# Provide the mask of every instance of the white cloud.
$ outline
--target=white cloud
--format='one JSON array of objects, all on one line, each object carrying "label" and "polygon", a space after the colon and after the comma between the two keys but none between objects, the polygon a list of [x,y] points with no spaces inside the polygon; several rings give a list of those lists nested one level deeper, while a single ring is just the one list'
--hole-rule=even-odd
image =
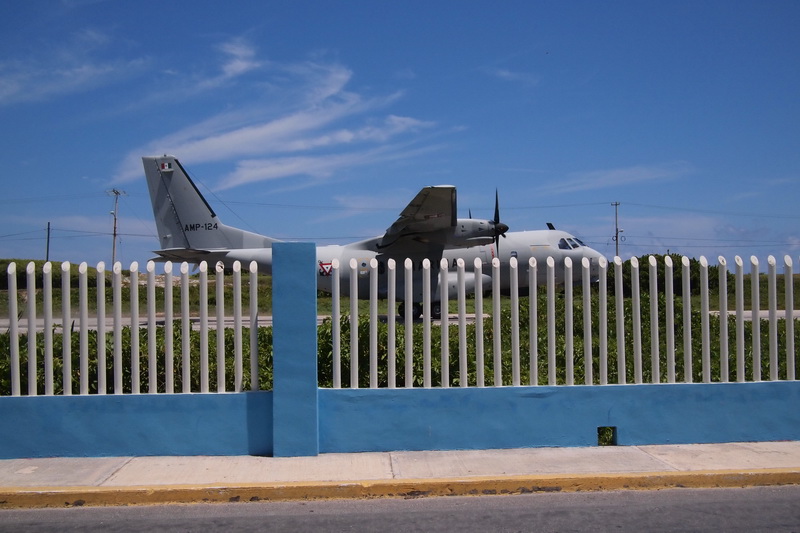
[{"label": "white cloud", "polygon": [[247,160],[239,162],[235,171],[223,178],[218,189],[223,190],[250,183],[294,176],[307,176],[315,178],[326,178],[332,175],[337,171],[346,168],[352,168],[416,156],[428,151],[437,149],[434,147],[427,147],[419,149],[409,149],[397,146],[380,146],[374,149],[346,151],[341,153],[288,157],[276,157],[267,159]]},{"label": "white cloud", "polygon": [[52,53],[39,57],[21,57],[0,62],[0,106],[26,102],[41,101],[64,95],[77,93],[97,88],[129,78],[142,71],[147,62],[144,58],[101,60],[94,58],[95,51],[108,46],[111,40],[105,33],[91,29],[83,29],[74,33],[66,43],[54,43]]},{"label": "white cloud", "polygon": [[513,71],[506,69],[496,68],[494,69],[486,69],[486,72],[490,75],[501,80],[511,82],[520,83],[524,85],[533,87],[540,83],[540,78],[533,74],[525,72]]},{"label": "white cloud", "polygon": [[214,88],[242,75],[260,68],[264,63],[256,59],[256,50],[241,39],[234,39],[218,45],[218,49],[224,54],[224,59],[220,67],[221,72],[219,75],[203,80],[198,84],[198,88],[203,89]]},{"label": "white cloud", "polygon": [[258,60],[253,49],[235,40],[220,46],[230,58],[230,72],[241,73],[253,70],[266,63],[270,66],[247,80],[230,78],[231,83],[248,84],[258,87],[280,85],[282,104],[280,109],[265,107],[260,97],[258,102],[245,98],[232,110],[213,116],[152,141],[128,154],[116,172],[115,183],[141,178],[141,156],[156,153],[171,153],[191,164],[226,161],[236,165],[236,170],[222,180],[220,188],[228,188],[263,180],[270,180],[296,175],[324,178],[343,168],[399,157],[401,153],[411,156],[414,151],[390,145],[400,136],[408,136],[433,127],[436,123],[398,115],[374,116],[377,111],[400,99],[401,93],[369,98],[345,89],[353,74],[351,70],[337,63],[306,62],[282,65]]},{"label": "white cloud", "polygon": [[569,174],[566,179],[543,186],[542,192],[552,194],[560,194],[611,188],[648,182],[662,182],[675,180],[686,176],[694,172],[693,165],[683,161],[665,164],[648,166],[644,165],[622,168],[575,173]]}]

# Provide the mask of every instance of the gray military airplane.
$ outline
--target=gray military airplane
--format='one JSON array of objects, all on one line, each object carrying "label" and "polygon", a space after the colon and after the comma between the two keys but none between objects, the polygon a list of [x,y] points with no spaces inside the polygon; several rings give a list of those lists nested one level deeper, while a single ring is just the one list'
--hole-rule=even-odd
[{"label": "gray military airplane", "polygon": [[[433,301],[433,315],[439,315],[439,266],[442,258],[447,259],[449,267],[447,287],[449,298],[456,298],[456,264],[458,258],[464,259],[467,271],[472,272],[476,257],[484,264],[481,282],[485,291],[491,286],[490,263],[496,256],[504,266],[515,256],[519,262],[519,288],[525,292],[528,284],[528,260],[534,256],[542,266],[549,256],[556,262],[556,282],[564,282],[564,259],[568,257],[578,265],[573,271],[573,283],[581,279],[580,261],[585,257],[591,260],[593,277],[597,275],[601,254],[570,234],[556,229],[550,223],[547,230],[508,232],[508,226],[500,222],[498,200],[496,194],[494,219],[490,220],[456,218],[456,190],[453,185],[424,187],[401,213],[398,219],[380,236],[345,245],[317,246],[318,289],[330,292],[332,283],[332,263],[335,258],[341,265],[341,293],[349,295],[350,260],[357,260],[358,296],[366,299],[369,294],[369,262],[374,258],[378,260],[379,297],[387,296],[387,261],[393,258],[401,271],[406,257],[412,260],[413,311],[416,317],[422,313],[422,264],[425,257],[431,261]],[[272,265],[272,245],[277,239],[224,225],[175,157],[165,155],[142,158],[161,246],[156,252],[161,260],[216,263],[220,261],[229,268],[236,260],[246,265],[255,260],[260,272],[270,273]],[[401,272],[397,277],[396,295],[400,304],[399,315],[404,313],[404,276]],[[511,282],[508,268],[502,268],[501,290],[507,291]],[[465,276],[468,292],[475,289],[474,275]],[[544,282],[546,272],[543,266],[538,269],[539,283]]]}]

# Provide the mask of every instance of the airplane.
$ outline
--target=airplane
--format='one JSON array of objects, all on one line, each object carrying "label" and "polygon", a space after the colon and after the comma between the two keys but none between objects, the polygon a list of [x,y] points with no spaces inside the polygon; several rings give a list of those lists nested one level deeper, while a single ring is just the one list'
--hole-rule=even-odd
[{"label": "airplane", "polygon": [[[564,261],[568,256],[574,263],[572,284],[582,280],[581,260],[585,257],[591,261],[591,277],[597,279],[602,254],[586,245],[574,235],[556,229],[549,222],[547,230],[509,232],[508,226],[499,220],[499,200],[496,192],[494,219],[457,218],[456,187],[449,185],[423,187],[383,235],[345,245],[317,246],[318,289],[327,292],[332,290],[332,263],[335,258],[340,262],[340,291],[345,297],[350,294],[350,259],[357,259],[358,298],[369,298],[369,263],[374,257],[378,262],[378,291],[381,298],[387,298],[387,261],[393,258],[401,272],[406,257],[413,261],[412,286],[413,292],[412,313],[415,318],[422,314],[422,263],[427,257],[431,264],[432,315],[437,319],[440,314],[439,272],[441,259],[448,260],[447,287],[449,300],[457,297],[456,262],[459,257],[465,261],[467,292],[475,290],[474,259],[481,258],[482,266],[481,286],[484,292],[491,287],[491,260],[497,256],[501,264],[500,290],[508,292],[510,284],[509,261],[513,256],[519,261],[518,278],[520,293],[528,292],[528,261],[533,256],[541,266],[549,256],[561,267],[556,269],[556,283],[564,283]],[[255,260],[259,272],[272,273],[272,245],[277,239],[225,225],[200,192],[177,158],[164,155],[142,157],[161,247],[155,251],[161,261],[222,263],[229,268],[237,261],[245,265]],[[404,273],[398,272],[396,278],[396,297],[399,303],[398,315],[405,316]],[[547,269],[539,267],[537,283],[545,283]]]}]

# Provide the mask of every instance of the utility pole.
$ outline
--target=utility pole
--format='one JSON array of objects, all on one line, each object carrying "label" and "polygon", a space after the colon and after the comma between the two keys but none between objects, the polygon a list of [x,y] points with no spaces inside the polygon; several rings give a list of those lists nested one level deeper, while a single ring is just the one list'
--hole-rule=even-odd
[{"label": "utility pole", "polygon": [[51,224],[49,221],[47,224],[47,228],[46,249],[46,262],[50,261],[49,260],[50,240],[50,236]]},{"label": "utility pole", "polygon": [[113,215],[113,232],[112,255],[112,264],[111,262],[112,269],[116,261],[117,228],[118,214],[118,201],[120,195],[126,195],[125,191],[119,190],[115,188],[108,191],[108,193],[114,195],[114,209],[109,213]]},{"label": "utility pole", "polygon": [[625,230],[619,229],[618,216],[618,208],[621,202],[612,202],[611,204],[615,209],[615,234],[613,238],[615,242],[615,255],[619,258],[619,245],[620,239],[625,240],[624,236],[621,237],[620,234]]}]

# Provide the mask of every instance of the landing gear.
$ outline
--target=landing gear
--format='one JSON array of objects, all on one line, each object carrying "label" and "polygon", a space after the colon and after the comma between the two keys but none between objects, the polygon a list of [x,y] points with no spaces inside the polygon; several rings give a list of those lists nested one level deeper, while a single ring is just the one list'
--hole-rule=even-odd
[{"label": "landing gear", "polygon": [[[423,307],[422,303],[412,303],[412,320],[416,320],[421,318],[423,314]],[[431,314],[433,319],[440,319],[441,315],[441,306],[440,302],[433,302],[431,306]],[[398,316],[401,318],[405,318],[405,313],[406,309],[405,302],[401,302],[398,307]]]},{"label": "landing gear", "polygon": [[[411,313],[412,311],[412,320],[416,320],[421,318],[423,311],[423,307],[421,303],[413,303]],[[401,318],[405,318],[405,314],[406,310],[405,302],[401,302],[398,307],[398,316]]]}]

